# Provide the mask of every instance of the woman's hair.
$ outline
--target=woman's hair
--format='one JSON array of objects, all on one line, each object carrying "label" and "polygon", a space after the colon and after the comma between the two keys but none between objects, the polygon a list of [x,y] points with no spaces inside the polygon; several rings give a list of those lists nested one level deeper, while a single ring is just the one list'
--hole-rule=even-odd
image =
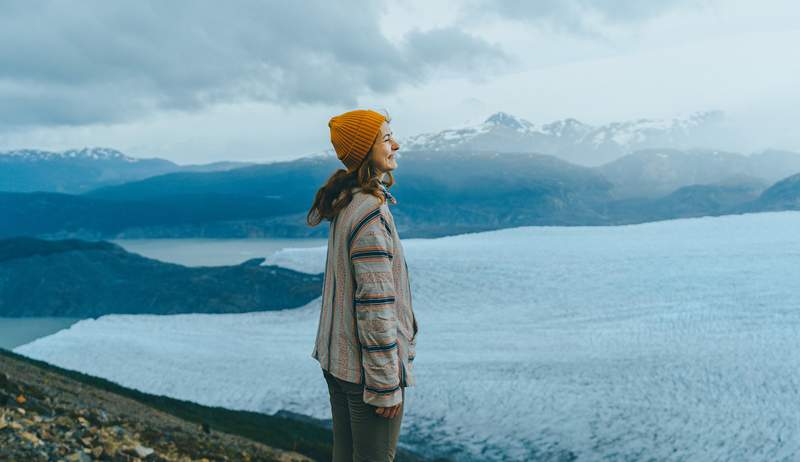
[{"label": "woman's hair", "polygon": [[[359,168],[349,173],[344,169],[339,169],[332,174],[326,182],[317,192],[312,205],[307,215],[307,222],[309,226],[316,226],[324,219],[330,221],[344,208],[352,201],[352,188],[359,187],[366,193],[372,194],[383,203],[385,198],[380,188],[380,172],[373,166],[372,157],[372,150],[362,163]],[[387,179],[382,183],[388,188],[394,184],[394,179],[391,172],[385,172]]]},{"label": "woman's hair", "polygon": [[[380,188],[381,173],[374,167],[372,157],[373,150],[371,148],[366,157],[357,170],[349,172],[345,169],[337,169],[317,192],[307,215],[307,225],[316,226],[324,219],[330,221],[352,201],[352,189],[359,186],[363,192],[374,195],[382,203],[386,200]],[[394,184],[394,179],[391,172],[385,172],[387,180],[382,183],[388,188]],[[391,117],[386,109],[377,111],[384,115],[386,122],[391,122]]]}]

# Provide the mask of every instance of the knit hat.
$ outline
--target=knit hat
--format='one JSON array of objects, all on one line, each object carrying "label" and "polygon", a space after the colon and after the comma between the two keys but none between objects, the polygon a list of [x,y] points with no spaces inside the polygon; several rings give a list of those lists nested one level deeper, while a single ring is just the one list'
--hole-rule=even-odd
[{"label": "knit hat", "polygon": [[331,140],[338,158],[347,168],[349,172],[356,170],[367,156],[371,148],[383,122],[387,120],[385,116],[375,111],[369,110],[353,110],[331,118],[328,125],[331,133]]}]

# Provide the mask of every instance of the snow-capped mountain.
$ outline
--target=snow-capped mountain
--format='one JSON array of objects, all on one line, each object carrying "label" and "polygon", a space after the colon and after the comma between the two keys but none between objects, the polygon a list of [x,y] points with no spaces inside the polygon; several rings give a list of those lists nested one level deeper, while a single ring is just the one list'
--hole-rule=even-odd
[{"label": "snow-capped mountain", "polygon": [[206,172],[225,171],[255,164],[248,162],[225,161],[206,164],[179,165],[163,158],[138,158],[129,156],[115,149],[104,147],[86,147],[79,149],[71,149],[59,152],[33,149],[22,149],[0,152],[0,191],[11,192],[31,192],[36,191],[69,193],[73,194],[85,192],[99,187],[119,184],[173,172]]},{"label": "snow-capped mountain", "polygon": [[660,119],[639,119],[594,126],[569,118],[539,125],[503,112],[494,113],[481,124],[445,130],[437,133],[428,133],[410,137],[404,140],[403,146],[405,150],[422,151],[483,150],[505,152],[533,152],[554,155],[575,163],[594,166],[608,162],[640,149],[649,148],[666,148],[681,149],[707,145],[715,139],[715,130],[724,117],[722,111],[708,111],[694,113],[684,118]]},{"label": "snow-capped mountain", "polygon": [[181,166],[165,159],[155,158],[142,159],[128,156],[117,150],[101,147],[92,147],[58,152],[30,149],[0,152],[0,191],[13,192],[28,192],[39,191],[69,193],[82,193],[100,186],[116,184],[181,170]]},{"label": "snow-capped mountain", "polygon": [[0,161],[29,161],[31,162],[74,159],[121,161],[132,163],[139,162],[144,160],[128,156],[117,150],[103,147],[88,147],[80,149],[74,149],[58,152],[29,149],[16,150],[4,152],[0,152]]}]

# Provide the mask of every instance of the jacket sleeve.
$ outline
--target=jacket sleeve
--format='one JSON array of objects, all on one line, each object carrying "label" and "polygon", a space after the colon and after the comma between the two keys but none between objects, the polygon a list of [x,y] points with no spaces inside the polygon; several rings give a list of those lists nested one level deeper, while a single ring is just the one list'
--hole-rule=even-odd
[{"label": "jacket sleeve", "polygon": [[380,207],[373,210],[360,220],[351,232],[350,241],[350,255],[355,277],[355,287],[354,302],[356,314],[358,336],[362,351],[362,362],[364,373],[364,387],[363,398],[365,403],[381,407],[389,407],[402,403],[402,391],[400,387],[400,366],[397,342],[397,322],[395,304],[395,291],[392,267],[393,252],[392,239]]}]

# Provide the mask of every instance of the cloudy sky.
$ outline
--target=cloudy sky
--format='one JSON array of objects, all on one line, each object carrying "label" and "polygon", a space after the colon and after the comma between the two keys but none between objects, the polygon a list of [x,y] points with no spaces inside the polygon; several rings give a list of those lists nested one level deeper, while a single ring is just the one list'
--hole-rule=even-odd
[{"label": "cloudy sky", "polygon": [[539,124],[570,116],[592,125],[638,118],[672,118],[706,110],[722,110],[742,135],[742,152],[773,146],[800,151],[800,131],[793,126],[800,118],[800,7],[797,2],[780,0],[620,0],[306,1],[51,1],[31,2],[4,0],[0,26],[0,150],[27,148],[58,150],[88,146],[108,146],[138,157],[163,157],[182,164],[229,160],[266,161],[296,158],[330,149],[327,121],[331,116],[354,108],[385,108],[393,116],[393,131],[400,137],[478,122],[497,111],[505,111]]}]

